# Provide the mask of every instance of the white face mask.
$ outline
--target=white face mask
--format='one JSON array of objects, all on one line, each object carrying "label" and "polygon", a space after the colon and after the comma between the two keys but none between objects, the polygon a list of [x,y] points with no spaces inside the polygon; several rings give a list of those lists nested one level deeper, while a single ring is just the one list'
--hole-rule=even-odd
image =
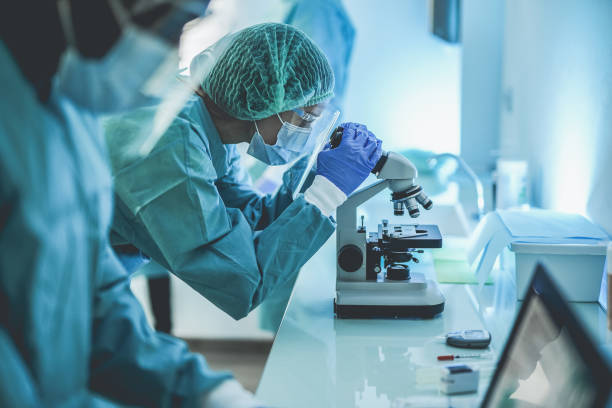
[{"label": "white face mask", "polygon": [[63,59],[61,68],[58,74],[58,83],[60,91],[79,105],[95,113],[112,113],[134,108],[140,106],[152,98],[145,96],[147,85],[154,78],[162,77],[173,79],[177,64],[173,63],[168,63],[168,59],[178,61],[175,50],[166,42],[138,29],[130,27],[125,29],[120,38],[106,56],[99,60],[92,60],[81,57],[73,47],[69,49]]},{"label": "white face mask", "polygon": [[259,160],[270,165],[280,165],[288,163],[300,157],[307,151],[310,144],[309,140],[312,134],[312,128],[303,128],[283,121],[277,113],[277,116],[281,122],[282,126],[277,135],[277,142],[273,145],[266,144],[258,129],[256,121],[254,121],[256,130],[250,143],[247,153]]},{"label": "white face mask", "polygon": [[144,104],[154,102],[172,86],[178,65],[178,52],[175,46],[154,34],[131,23],[127,11],[123,10],[118,1],[110,1],[122,27],[121,36],[105,56],[99,59],[83,58],[76,49],[70,6],[69,2],[59,0],[58,8],[64,33],[69,43],[69,47],[62,60],[57,77],[59,91],[80,106],[97,114],[115,113],[135,108]]}]

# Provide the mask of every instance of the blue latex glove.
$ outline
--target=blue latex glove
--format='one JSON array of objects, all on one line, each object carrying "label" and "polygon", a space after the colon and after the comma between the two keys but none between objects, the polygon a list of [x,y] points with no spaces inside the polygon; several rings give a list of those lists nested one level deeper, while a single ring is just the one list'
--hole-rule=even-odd
[{"label": "blue latex glove", "polygon": [[339,125],[343,128],[342,141],[336,148],[332,149],[329,142],[317,156],[317,173],[330,181],[348,196],[366,179],[382,155],[381,141],[364,125],[350,122]]}]

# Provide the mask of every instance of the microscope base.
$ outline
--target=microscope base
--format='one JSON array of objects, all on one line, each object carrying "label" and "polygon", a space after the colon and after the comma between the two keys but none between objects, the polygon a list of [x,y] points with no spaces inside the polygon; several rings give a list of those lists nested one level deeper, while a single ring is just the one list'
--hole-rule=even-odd
[{"label": "microscope base", "polygon": [[346,319],[355,318],[359,319],[370,318],[421,318],[430,319],[441,313],[444,309],[444,303],[431,306],[403,306],[399,305],[391,306],[369,305],[370,306],[354,305],[338,305],[334,300],[334,312],[337,318]]},{"label": "microscope base", "polygon": [[337,282],[336,298],[334,302],[334,311],[337,318],[390,318],[407,317],[432,318],[444,310],[445,299],[436,282],[429,280],[416,283],[400,282]]}]

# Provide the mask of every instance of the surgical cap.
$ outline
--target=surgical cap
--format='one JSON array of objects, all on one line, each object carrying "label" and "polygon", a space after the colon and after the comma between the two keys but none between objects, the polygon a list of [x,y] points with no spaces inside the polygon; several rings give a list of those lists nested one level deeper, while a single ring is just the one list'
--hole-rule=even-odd
[{"label": "surgical cap", "polygon": [[[301,31],[289,25],[274,23],[264,23],[247,28],[225,39],[226,44],[214,52],[217,54],[210,72],[203,76],[202,88],[221,109],[233,117],[243,120],[259,120],[278,113],[301,107],[314,105],[333,97],[334,77],[330,64],[321,50]],[[198,72],[198,64],[202,65],[210,62],[210,52],[206,50],[192,60],[191,73]]]}]

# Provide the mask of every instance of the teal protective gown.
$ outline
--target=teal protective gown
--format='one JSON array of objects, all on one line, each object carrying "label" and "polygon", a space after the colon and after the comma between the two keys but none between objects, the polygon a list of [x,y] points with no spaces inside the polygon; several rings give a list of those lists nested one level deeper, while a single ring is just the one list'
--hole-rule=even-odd
[{"label": "teal protective gown", "polygon": [[334,231],[335,224],[300,195],[293,201],[292,194],[303,172],[302,161],[285,173],[283,185],[275,195],[263,195],[254,190],[248,175],[240,164],[240,157],[234,145],[224,145],[201,98],[193,96],[149,155],[142,157],[138,155],[140,124],[149,120],[152,112],[146,109],[106,122],[106,136],[111,155],[116,193],[116,207],[112,239],[114,244],[130,243],[161,264],[235,319],[243,318],[270,293],[294,279],[300,268],[325,242]]},{"label": "teal protective gown", "polygon": [[2,88],[0,107],[0,407],[52,406],[96,406],[116,403],[143,406],[195,406],[202,395],[231,375],[210,372],[202,357],[188,352],[185,343],[171,337],[155,333],[147,323],[142,309],[130,290],[128,276],[116,259],[108,243],[112,206],[111,176],[103,141],[97,122],[66,99],[55,94],[45,106],[40,104],[33,90],[24,79],[4,44],[0,40],[0,81]]}]

